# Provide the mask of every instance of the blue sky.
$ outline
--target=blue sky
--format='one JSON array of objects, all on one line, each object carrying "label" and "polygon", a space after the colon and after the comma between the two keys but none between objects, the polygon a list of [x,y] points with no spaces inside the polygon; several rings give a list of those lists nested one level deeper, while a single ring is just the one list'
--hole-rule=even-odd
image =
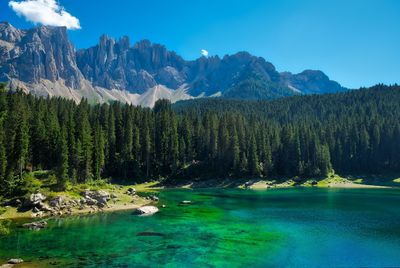
[{"label": "blue sky", "polygon": [[[200,56],[200,51],[205,48],[211,55],[221,55],[230,54],[240,51],[248,51],[255,55],[263,57],[274,64],[279,71],[300,72],[305,69],[321,69],[331,78],[348,87],[355,88],[362,86],[368,86],[378,83],[400,83],[400,1],[396,0],[230,0],[205,0],[201,1],[181,0],[59,0],[58,4],[73,17],[79,20],[80,29],[68,31],[71,39],[77,48],[85,48],[96,44],[100,35],[104,33],[116,38],[127,34],[133,42],[143,39],[149,39],[154,42],[165,44],[167,48],[175,51],[187,59],[194,59]],[[0,20],[9,22],[18,27],[27,28],[35,25],[18,15],[8,6],[9,0],[0,0]],[[55,0],[24,0],[25,1],[51,2]],[[56,19],[56,23],[64,23],[64,20]],[[17,4],[23,0],[16,0]],[[75,21],[75,28],[79,28]]]}]

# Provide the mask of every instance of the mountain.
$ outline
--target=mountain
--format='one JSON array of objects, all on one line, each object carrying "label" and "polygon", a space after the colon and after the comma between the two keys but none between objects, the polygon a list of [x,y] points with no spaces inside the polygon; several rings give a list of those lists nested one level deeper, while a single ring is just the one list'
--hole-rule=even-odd
[{"label": "mountain", "polygon": [[220,96],[224,98],[257,99],[270,99],[299,94],[318,94],[342,91],[347,90],[335,82],[330,80],[323,72],[307,70],[299,74],[279,73],[272,64],[260,57],[256,57],[246,52],[240,52],[233,55],[204,57],[191,61],[185,60],[174,52],[167,50],[165,46],[144,40],[131,45],[128,36],[116,40],[105,35],[101,36],[98,45],[85,49],[75,50],[73,44],[69,41],[66,28],[42,26],[26,30],[17,29],[8,23],[0,23],[0,81],[9,81],[12,88],[18,88],[42,96],[61,96],[79,101],[83,97],[94,103],[108,102],[117,100],[137,105],[152,106],[158,98],[167,98],[172,101],[209,96]]}]

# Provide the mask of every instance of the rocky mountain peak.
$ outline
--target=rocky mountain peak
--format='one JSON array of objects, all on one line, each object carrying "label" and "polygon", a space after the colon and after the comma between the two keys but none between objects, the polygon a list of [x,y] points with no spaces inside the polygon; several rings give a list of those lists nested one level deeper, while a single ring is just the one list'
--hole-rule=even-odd
[{"label": "rocky mountain peak", "polygon": [[130,47],[130,40],[128,36],[124,36],[119,39],[117,45],[118,43],[118,48],[120,52],[125,51],[129,49]]},{"label": "rocky mountain peak", "polygon": [[[203,57],[190,61],[185,60],[174,52],[167,49],[164,45],[153,43],[148,40],[139,41],[132,46],[127,36],[115,39],[103,34],[99,39],[98,44],[92,47],[76,51],[68,37],[67,28],[42,26],[27,30],[20,30],[7,23],[0,23],[0,81],[16,80],[25,83],[29,87],[33,84],[38,91],[46,80],[46,92],[52,92],[57,95],[73,95],[74,100],[79,98],[74,91],[65,93],[66,88],[72,89],[85,90],[84,96],[96,95],[98,99],[107,99],[107,95],[113,99],[121,97],[125,100],[135,98],[126,94],[142,94],[161,85],[167,90],[189,93],[192,96],[207,96],[220,95],[225,96],[223,92],[237,93],[250,84],[255,96],[270,96],[274,97],[285,96],[292,94],[301,94],[334,92],[344,90],[339,84],[330,80],[322,71],[306,70],[298,74],[277,72],[273,64],[260,57],[254,56],[247,52],[243,51],[232,55]],[[65,87],[59,88],[60,80]]]},{"label": "rocky mountain peak", "polygon": [[1,37],[5,36],[9,41],[13,41],[13,46],[9,49],[7,55],[5,52],[0,58],[0,70],[6,74],[5,77],[0,77],[3,81],[6,78],[15,78],[21,81],[29,83],[39,83],[42,78],[54,82],[60,80],[64,80],[67,85],[73,88],[79,88],[83,78],[76,64],[74,46],[69,42],[66,27],[56,27],[42,26],[25,31],[18,30],[7,24],[2,24]]},{"label": "rocky mountain peak", "polygon": [[7,42],[14,43],[20,41],[21,38],[23,34],[23,31],[16,28],[9,23],[7,22],[0,22],[0,40],[6,41]]}]

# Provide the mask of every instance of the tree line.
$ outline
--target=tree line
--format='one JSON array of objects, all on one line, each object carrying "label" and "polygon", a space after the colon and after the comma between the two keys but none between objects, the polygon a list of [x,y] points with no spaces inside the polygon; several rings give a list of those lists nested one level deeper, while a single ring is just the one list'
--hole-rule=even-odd
[{"label": "tree line", "polygon": [[0,93],[0,190],[2,195],[11,195],[23,182],[25,173],[35,170],[53,170],[61,190],[69,183],[81,183],[103,178],[123,179],[133,183],[148,179],[171,178],[195,178],[209,176],[235,179],[241,176],[266,177],[283,176],[317,177],[324,176],[333,170],[340,173],[359,173],[400,172],[400,88],[396,86],[389,87],[381,85],[371,88],[345,93],[316,96],[300,96],[271,101],[240,101],[216,99],[205,99],[178,103],[174,105],[165,100],[158,101],[153,109],[118,103],[90,105],[85,99],[78,103],[60,98],[40,98],[20,92],[8,92],[3,84]]}]

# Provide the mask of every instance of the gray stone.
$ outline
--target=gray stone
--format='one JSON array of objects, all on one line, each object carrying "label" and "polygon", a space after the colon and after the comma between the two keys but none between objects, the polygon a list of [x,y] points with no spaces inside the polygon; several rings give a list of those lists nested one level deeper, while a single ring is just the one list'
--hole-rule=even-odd
[{"label": "gray stone", "polygon": [[155,195],[151,195],[149,198],[151,199],[149,200],[155,201],[159,201],[159,198],[156,196]]},{"label": "gray stone", "polygon": [[84,199],[86,200],[85,204],[90,205],[88,206],[97,205],[98,202],[96,202],[98,201],[88,196]]},{"label": "gray stone", "polygon": [[39,205],[44,201],[46,200],[46,197],[42,194],[39,192],[35,193],[34,193],[30,195],[30,197],[29,201],[31,206],[34,206]]},{"label": "gray stone", "polygon": [[42,211],[40,211],[36,213],[32,213],[32,218],[40,218],[44,216],[44,212]]},{"label": "gray stone", "polygon": [[47,222],[45,221],[38,221],[40,222],[35,222],[23,224],[23,227],[28,228],[34,230],[36,230],[44,228],[47,226]]},{"label": "gray stone", "polygon": [[126,194],[131,195],[135,195],[136,193],[136,189],[134,188],[128,188],[127,192],[126,193]]},{"label": "gray stone", "polygon": [[35,213],[41,212],[40,211],[40,209],[36,207],[35,207],[31,210]]},{"label": "gray stone", "polygon": [[59,207],[61,207],[63,203],[64,199],[62,196],[58,196],[56,197],[51,200],[50,199],[49,205],[54,208]]},{"label": "gray stone", "polygon": [[13,258],[15,259],[10,259],[8,262],[8,264],[18,264],[23,263],[23,260],[19,258]]},{"label": "gray stone", "polygon": [[145,215],[152,215],[158,212],[160,210],[157,207],[153,206],[145,206],[141,207],[137,209],[136,210],[136,214],[144,216]]}]

